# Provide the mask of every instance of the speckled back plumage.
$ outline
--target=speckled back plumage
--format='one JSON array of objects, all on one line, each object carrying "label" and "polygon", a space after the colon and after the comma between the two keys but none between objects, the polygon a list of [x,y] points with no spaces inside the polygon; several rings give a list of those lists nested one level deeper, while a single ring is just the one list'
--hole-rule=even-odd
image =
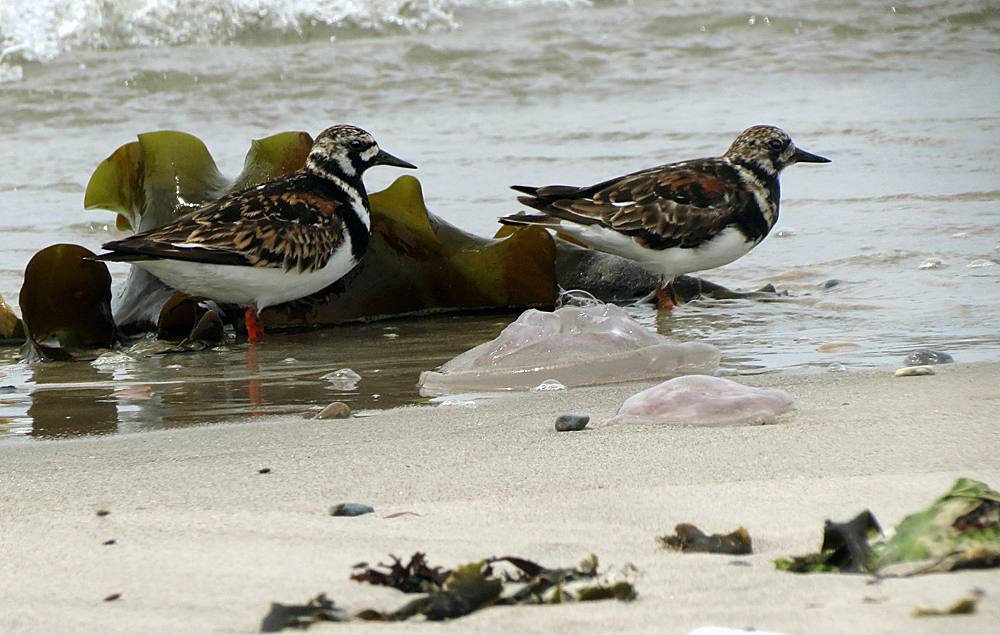
[{"label": "speckled back plumage", "polygon": [[[337,212],[348,204],[345,193],[331,186],[328,181],[304,171],[298,171],[257,187],[224,197],[165,226],[119,241],[117,246],[136,254],[229,265],[279,267],[287,271],[308,272],[324,267],[333,251],[344,242],[346,220]],[[367,246],[367,232],[359,231],[356,240],[352,234],[352,249],[360,258]]]}]

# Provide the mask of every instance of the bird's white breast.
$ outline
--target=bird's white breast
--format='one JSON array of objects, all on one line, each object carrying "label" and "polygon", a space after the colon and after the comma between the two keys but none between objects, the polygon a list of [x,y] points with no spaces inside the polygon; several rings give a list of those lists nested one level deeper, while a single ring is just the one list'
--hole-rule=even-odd
[{"label": "bird's white breast", "polygon": [[328,263],[321,269],[303,274],[293,270],[288,272],[280,268],[210,264],[206,263],[168,259],[140,261],[134,263],[150,272],[172,288],[194,296],[200,296],[222,302],[245,306],[254,306],[260,309],[310,295],[323,289],[348,273],[356,264],[352,256],[350,236],[345,234],[345,240],[332,255]]},{"label": "bird's white breast", "polygon": [[642,247],[630,237],[596,225],[584,226],[563,222],[558,230],[578,239],[592,248],[635,261],[645,268],[668,279],[684,274],[716,268],[732,262],[748,253],[757,243],[748,241],[745,236],[734,227],[727,227],[719,235],[695,248],[671,248],[658,250]]}]

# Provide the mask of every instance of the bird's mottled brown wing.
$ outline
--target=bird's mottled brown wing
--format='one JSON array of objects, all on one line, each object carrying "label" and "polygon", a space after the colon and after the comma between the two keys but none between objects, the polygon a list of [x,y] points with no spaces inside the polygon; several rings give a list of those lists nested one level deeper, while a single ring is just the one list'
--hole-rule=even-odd
[{"label": "bird's mottled brown wing", "polygon": [[266,188],[254,188],[222,198],[167,225],[103,245],[113,253],[104,255],[99,259],[128,261],[163,258],[232,265],[274,267],[288,271],[309,272],[323,267],[328,261],[331,253],[344,239],[344,222],[337,212],[344,203],[313,192],[303,192],[298,184],[283,189],[272,184]]},{"label": "bird's mottled brown wing", "polygon": [[739,186],[738,177],[730,166],[718,160],[708,159],[653,168],[584,188],[571,188],[564,186],[550,186],[539,188],[520,188],[519,192],[533,191],[534,197],[519,197],[519,201],[554,217],[585,225],[598,224],[634,238],[639,244],[654,249],[677,247],[694,247],[717,234],[733,220],[733,213],[751,203],[749,192]]}]

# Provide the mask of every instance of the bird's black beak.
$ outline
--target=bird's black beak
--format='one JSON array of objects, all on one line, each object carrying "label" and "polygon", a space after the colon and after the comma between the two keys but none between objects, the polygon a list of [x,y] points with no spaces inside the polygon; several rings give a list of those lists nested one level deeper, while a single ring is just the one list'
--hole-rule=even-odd
[{"label": "bird's black beak", "polygon": [[806,152],[797,148],[792,158],[794,163],[827,163],[832,161],[823,157]]},{"label": "bird's black beak", "polygon": [[380,149],[378,153],[374,158],[372,165],[385,165],[403,168],[413,169],[417,169],[417,166],[396,157]]}]

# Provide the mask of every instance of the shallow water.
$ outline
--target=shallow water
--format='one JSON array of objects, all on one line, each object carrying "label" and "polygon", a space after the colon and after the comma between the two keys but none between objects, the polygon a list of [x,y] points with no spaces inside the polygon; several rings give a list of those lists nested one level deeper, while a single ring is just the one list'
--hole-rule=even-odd
[{"label": "shallow water", "polygon": [[[783,174],[783,204],[776,232],[745,258],[704,277],[746,291],[770,282],[789,296],[773,302],[697,301],[669,315],[633,308],[638,319],[680,339],[704,339],[724,349],[724,364],[744,370],[892,367],[916,347],[945,350],[961,361],[1000,360],[1000,64],[1000,9],[995,2],[925,2],[891,5],[850,2],[766,2],[750,13],[721,2],[548,2],[544,0],[290,1],[272,0],[189,3],[6,0],[0,8],[0,133],[4,142],[0,154],[0,294],[15,308],[24,265],[37,250],[59,241],[95,248],[114,236],[112,213],[82,210],[83,189],[97,163],[141,132],[166,128],[191,132],[205,141],[225,174],[237,174],[250,140],[286,130],[319,131],[334,122],[351,122],[370,130],[386,150],[417,164],[430,210],[465,229],[491,236],[498,216],[518,210],[509,184],[588,183],[660,163],[722,153],[741,129],[760,122],[781,126],[804,149],[833,159],[832,164],[794,166]],[[344,400],[361,409],[415,401],[415,375],[494,335],[512,316],[460,316],[470,339],[455,339],[448,318],[440,317],[275,336],[259,350],[261,403],[250,399],[245,347],[137,362],[131,369],[97,369],[86,364],[19,367],[11,349],[0,355],[0,384],[14,387],[0,398],[0,429],[17,436],[68,434],[56,415],[70,402],[81,408],[79,433],[184,425],[263,412],[304,412],[338,398],[318,376],[348,366],[365,378]],[[382,167],[365,177],[371,192],[387,186],[400,172]],[[123,385],[152,386],[150,399],[124,399],[110,394]],[[399,338],[384,338],[381,328],[399,327]]]}]

